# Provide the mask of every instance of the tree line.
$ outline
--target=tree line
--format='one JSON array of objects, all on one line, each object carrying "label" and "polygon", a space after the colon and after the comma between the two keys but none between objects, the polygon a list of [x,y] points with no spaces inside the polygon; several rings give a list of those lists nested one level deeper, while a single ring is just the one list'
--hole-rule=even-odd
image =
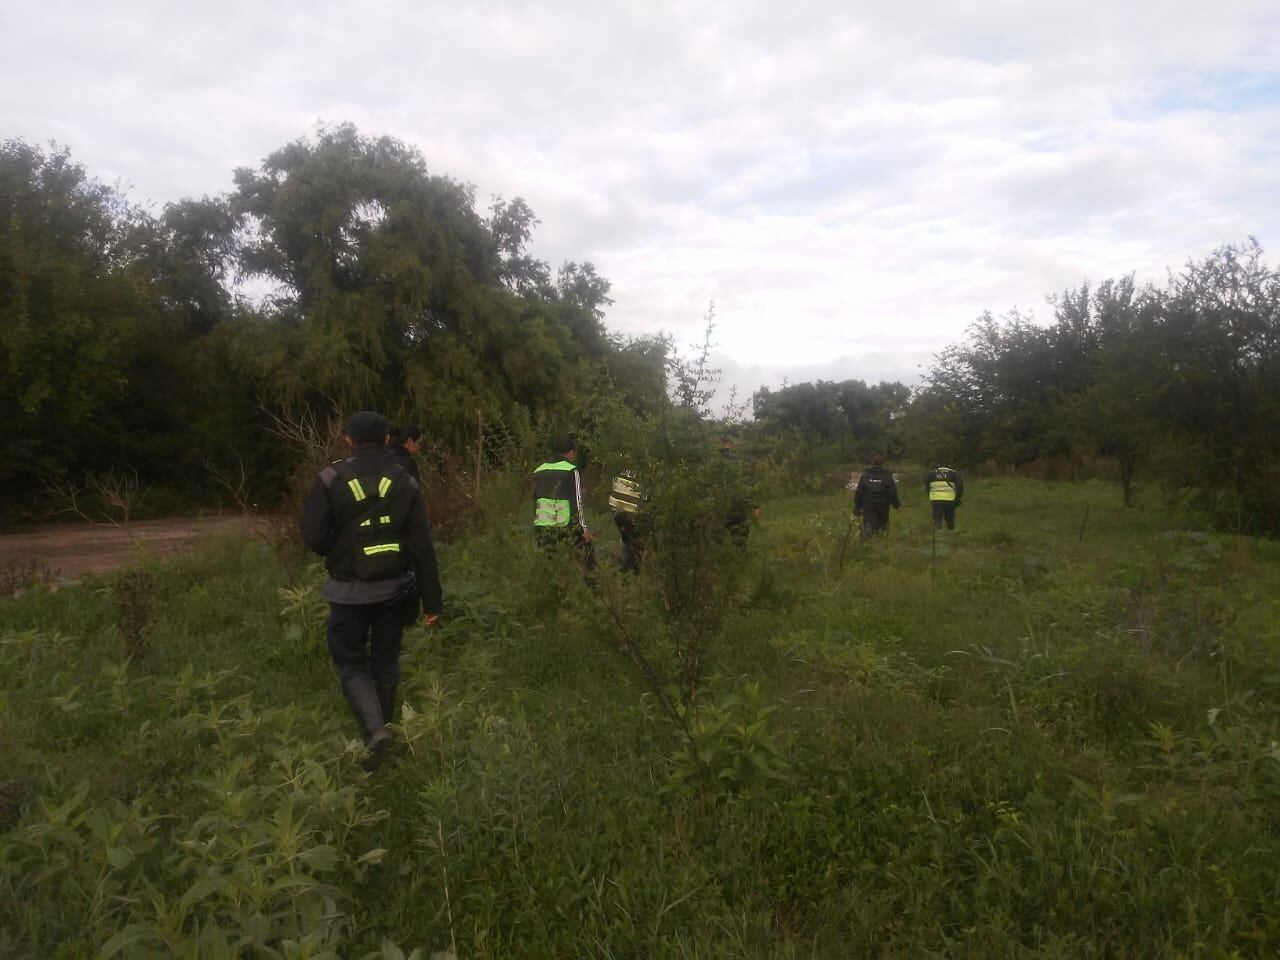
[{"label": "tree line", "polygon": [[[128,467],[182,506],[211,499],[232,467],[244,471],[244,494],[271,504],[286,490],[299,454],[280,438],[279,422],[366,407],[424,427],[437,456],[470,454],[479,430],[524,441],[580,426],[589,435],[603,396],[642,415],[683,399],[669,339],[623,339],[603,325],[611,285],[589,262],[566,262],[555,270],[528,252],[538,218],[523,199],[494,198],[483,210],[471,185],[430,171],[418,150],[390,137],[371,138],[344,124],[285,145],[256,166],[237,169],[228,194],[169,203],[156,213],[131,203],[122,189],[96,180],[62,148],[43,149],[18,140],[0,142],[0,410],[9,429],[8,455],[0,461],[0,494],[10,514],[27,511],[47,485]],[[1127,503],[1144,484],[1208,511],[1224,526],[1243,531],[1280,532],[1280,277],[1255,241],[1223,247],[1169,275],[1166,284],[1138,286],[1131,275],[1052,296],[1049,324],[1016,312],[979,317],[962,340],[940,352],[920,385],[817,382],[760,390],[752,397],[753,433],[778,457],[857,459],[875,452],[966,467],[989,464],[1019,468],[1053,459],[1112,463]]]},{"label": "tree line", "polygon": [[755,394],[754,409],[762,429],[776,436],[790,431],[862,456],[874,450],[962,467],[983,464],[1020,468],[1059,457],[1076,463],[1099,458],[1113,464],[1125,503],[1131,503],[1140,484],[1209,513],[1223,527],[1241,532],[1280,533],[1280,273],[1268,265],[1258,242],[1224,246],[1174,272],[1163,285],[1137,285],[1132,275],[1081,286],[1048,298],[1054,315],[1047,325],[1015,311],[999,319],[986,312],[970,327],[964,340],[942,350],[916,390],[890,383],[869,387],[861,382],[801,384]]},{"label": "tree line", "polygon": [[420,152],[390,137],[370,138],[346,125],[317,131],[234,173],[234,189],[222,196],[181,200],[153,213],[130,202],[122,189],[97,181],[62,148],[43,149],[15,139],[0,143],[0,363],[5,381],[0,407],[9,431],[8,455],[0,462],[0,492],[10,507],[30,505],[44,485],[126,467],[186,504],[213,494],[214,475],[242,467],[250,497],[278,498],[298,457],[271,426],[316,412],[375,408],[397,421],[421,423],[442,453],[473,443],[477,421],[498,432],[529,432],[550,416],[557,424],[582,418],[589,395],[607,387],[640,408],[663,396],[665,343],[657,338],[625,340],[606,331],[602,321],[611,288],[590,263],[566,262],[555,270],[527,252],[538,219],[524,200],[497,197],[482,211],[471,185],[429,171]]}]

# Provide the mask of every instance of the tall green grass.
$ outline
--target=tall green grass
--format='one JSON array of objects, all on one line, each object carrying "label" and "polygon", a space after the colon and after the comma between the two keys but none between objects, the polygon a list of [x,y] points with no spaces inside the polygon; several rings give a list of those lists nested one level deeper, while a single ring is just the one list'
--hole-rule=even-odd
[{"label": "tall green grass", "polygon": [[[400,749],[392,764],[366,776],[325,651],[318,571],[253,542],[214,541],[190,557],[147,569],[145,592],[114,577],[0,601],[0,904],[0,956],[431,956],[911,957],[1268,956],[1280,951],[1279,545],[1194,532],[1156,508],[1124,510],[1110,487],[1003,480],[972,484],[955,534],[932,536],[922,493],[911,486],[886,540],[864,543],[848,525],[846,495],[771,500],[743,558],[748,572],[699,692],[691,742],[677,731],[616,649],[608,615],[580,577],[535,553],[524,529],[494,512],[485,531],[441,549],[449,612],[443,629],[407,634]],[[128,638],[129,624],[146,624],[141,647]]]}]

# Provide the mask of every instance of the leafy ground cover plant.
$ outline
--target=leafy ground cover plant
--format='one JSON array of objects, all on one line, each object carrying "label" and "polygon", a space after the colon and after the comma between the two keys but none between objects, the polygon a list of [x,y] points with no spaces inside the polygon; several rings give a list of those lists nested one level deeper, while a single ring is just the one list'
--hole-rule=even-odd
[{"label": "leafy ground cover plant", "polygon": [[[1274,543],[1186,530],[1163,510],[1122,507],[1107,488],[999,479],[973,485],[956,534],[934,551],[923,496],[910,485],[887,540],[851,543],[839,564],[848,494],[771,499],[739,564],[685,736],[610,642],[611,615],[597,592],[538,554],[522,529],[496,516],[476,535],[441,548],[452,618],[437,633],[407,633],[400,752],[372,778],[360,770],[323,645],[313,568],[287,565],[265,544],[222,540],[151,571],[146,656],[123,656],[112,593],[92,583],[0,599],[0,903],[0,956],[418,956],[951,957],[1268,956],[1280,949],[1280,678],[1276,670],[1280,551]],[[661,592],[642,578],[626,585],[629,623],[663,623]],[[678,677],[677,647],[653,641],[654,658]]]}]

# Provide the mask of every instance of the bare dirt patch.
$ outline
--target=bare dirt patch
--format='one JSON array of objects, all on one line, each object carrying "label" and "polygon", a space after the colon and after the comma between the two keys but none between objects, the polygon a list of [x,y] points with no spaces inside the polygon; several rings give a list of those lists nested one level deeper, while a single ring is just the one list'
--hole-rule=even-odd
[{"label": "bare dirt patch", "polygon": [[231,534],[250,531],[250,522],[242,516],[229,517],[181,518],[132,522],[122,526],[79,524],[58,524],[27,533],[0,536],[0,566],[35,562],[52,571],[62,580],[76,580],[88,574],[106,572],[126,566],[146,557],[171,556],[188,546],[197,536],[213,534]]}]

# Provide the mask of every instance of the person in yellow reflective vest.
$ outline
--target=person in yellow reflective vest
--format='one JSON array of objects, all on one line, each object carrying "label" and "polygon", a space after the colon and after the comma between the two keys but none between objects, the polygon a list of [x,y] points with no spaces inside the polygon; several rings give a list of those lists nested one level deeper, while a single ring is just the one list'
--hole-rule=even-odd
[{"label": "person in yellow reflective vest", "polygon": [[934,529],[941,529],[944,520],[948,530],[955,530],[955,511],[961,504],[964,488],[960,473],[952,468],[940,464],[926,474],[924,482],[931,506]]},{"label": "person in yellow reflective vest", "polygon": [[536,540],[542,549],[549,552],[564,544],[572,544],[577,548],[582,564],[589,570],[595,566],[592,538],[582,507],[581,481],[576,463],[577,455],[575,438],[566,434],[551,445],[554,459],[540,465],[533,473],[534,524]]},{"label": "person in yellow reflective vest", "polygon": [[625,572],[637,573],[643,556],[644,538],[641,528],[644,509],[644,501],[634,473],[624,469],[613,481],[608,502],[622,541],[622,567]]},{"label": "person in yellow reflective vest", "polygon": [[372,766],[394,737],[385,725],[392,720],[400,671],[399,660],[405,623],[416,618],[420,597],[426,626],[434,625],[442,609],[442,594],[431,531],[417,481],[389,457],[384,446],[388,433],[387,421],[377,413],[363,410],[349,417],[344,437],[353,455],[318,472],[299,517],[299,531],[306,546],[324,557],[328,575],[321,594],[330,605],[326,641],[340,681],[340,687],[361,728]]}]

